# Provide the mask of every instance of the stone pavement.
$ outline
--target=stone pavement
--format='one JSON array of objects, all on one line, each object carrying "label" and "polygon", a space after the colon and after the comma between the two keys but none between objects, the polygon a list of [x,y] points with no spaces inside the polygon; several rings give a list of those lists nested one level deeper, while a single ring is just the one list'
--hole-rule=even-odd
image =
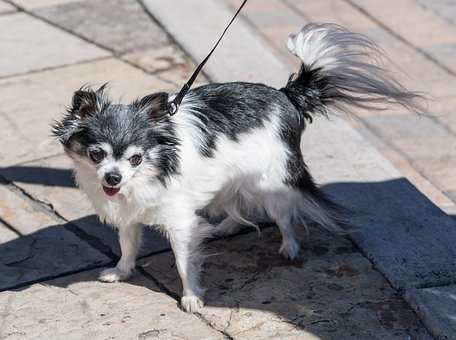
[{"label": "stone pavement", "polygon": [[[194,66],[192,60],[199,59],[211,42],[206,32],[218,34],[218,26],[225,23],[220,1],[208,1],[209,15],[197,25],[189,18],[195,6],[188,2],[187,18],[171,10],[178,2],[166,0],[142,1],[122,0],[0,0],[0,129],[0,339],[264,339],[428,339],[432,338],[413,310],[403,299],[402,292],[422,318],[433,335],[450,338],[455,332],[450,319],[455,310],[448,302],[454,295],[452,286],[442,287],[442,282],[451,283],[456,278],[451,247],[455,224],[416,191],[366,143],[341,122],[322,122],[309,130],[308,144],[311,167],[324,188],[348,205],[365,212],[354,221],[390,246],[386,250],[362,235],[354,238],[364,253],[350,239],[316,230],[303,236],[301,257],[295,262],[284,261],[277,253],[280,237],[276,228],[267,225],[260,238],[256,233],[243,234],[209,243],[204,283],[207,288],[207,306],[194,316],[178,309],[179,284],[169,246],[159,234],[147,229],[136,277],[126,283],[108,284],[97,282],[97,273],[117,260],[119,252],[115,233],[96,219],[90,206],[75,186],[71,176],[70,164],[50,135],[50,123],[61,115],[74,90],[85,84],[101,84],[110,80],[110,91],[114,98],[129,100],[157,90],[175,91],[190,74]],[[308,2],[252,0],[246,8],[244,26],[241,22],[232,28],[242,33],[244,49],[219,50],[205,72],[210,80],[234,80],[229,77],[255,76],[254,61],[243,55],[261,52],[262,62],[272,70],[258,79],[281,85],[283,73],[295,62],[283,54],[283,36],[303,25],[308,19],[332,21],[338,18],[379,40],[398,64],[413,68],[417,77],[435,89],[442,112],[450,112],[452,96],[451,32],[452,18],[446,7],[422,0],[399,9],[433,22],[432,29],[401,39],[400,21],[393,21],[396,12],[376,9],[374,0],[355,3],[328,1]],[[451,209],[450,190],[431,179],[444,172],[452,175],[444,162],[451,154],[451,117],[416,118],[404,112],[359,113],[360,120],[352,123],[441,208]],[[378,209],[378,215],[368,215],[380,201],[389,201],[392,191],[398,196],[388,209],[394,210],[394,204],[405,200],[402,215],[380,216],[386,210]],[[428,176],[406,154],[407,147],[427,157],[420,160],[430,168]],[[429,226],[448,237],[437,243],[423,244],[432,238]],[[442,47],[418,45],[417,39],[432,33],[429,39]],[[419,137],[426,138],[430,148],[420,151],[415,142]],[[191,42],[185,32],[206,28],[190,37],[199,37],[200,44]],[[426,248],[427,259],[421,263],[423,254],[416,245]],[[333,136],[344,138],[344,150],[340,141],[330,141]],[[425,212],[427,217],[421,226],[420,218]],[[232,67],[221,67],[229,59]],[[440,139],[448,142],[440,149]],[[388,236],[398,233],[398,241]],[[428,120],[439,127],[428,127]],[[379,126],[375,131],[364,126]],[[373,19],[370,10],[380,16]],[[212,22],[217,29],[207,29]],[[228,38],[223,45],[231,46]]]}]

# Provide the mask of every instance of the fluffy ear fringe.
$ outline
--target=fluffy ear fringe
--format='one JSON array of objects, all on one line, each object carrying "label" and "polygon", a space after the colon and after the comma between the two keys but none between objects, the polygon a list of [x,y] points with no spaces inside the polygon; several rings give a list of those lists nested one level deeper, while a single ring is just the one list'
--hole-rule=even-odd
[{"label": "fluffy ear fringe", "polygon": [[104,92],[108,83],[106,83],[96,90],[94,90],[86,86],[82,87],[74,93],[71,106],[67,108],[67,112],[66,113],[61,121],[55,121],[52,125],[52,135],[55,137],[65,146],[73,135],[81,130],[81,122],[97,113],[102,111],[104,107],[110,103]]},{"label": "fluffy ear fringe", "polygon": [[104,83],[99,89],[94,91],[93,89],[87,87],[83,87],[74,93],[72,101],[72,106],[68,110],[69,113],[77,117],[82,119],[89,116],[101,111],[105,105],[109,103],[109,101],[104,93],[107,83]]},{"label": "fluffy ear fringe", "polygon": [[153,119],[158,119],[162,118],[168,114],[169,98],[169,94],[164,92],[159,92],[152,94],[148,95],[134,102],[133,105],[141,112],[145,112]]}]

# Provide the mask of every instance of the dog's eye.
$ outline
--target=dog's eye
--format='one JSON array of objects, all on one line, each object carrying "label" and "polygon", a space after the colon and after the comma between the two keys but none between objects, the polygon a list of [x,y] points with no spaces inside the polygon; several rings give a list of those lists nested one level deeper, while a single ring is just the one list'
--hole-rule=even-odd
[{"label": "dog's eye", "polygon": [[130,164],[134,167],[137,167],[142,161],[142,156],[138,154],[139,155],[134,155],[131,157],[129,159]]},{"label": "dog's eye", "polygon": [[100,149],[90,150],[89,155],[90,159],[95,163],[99,163],[105,158],[106,154],[103,150]]}]

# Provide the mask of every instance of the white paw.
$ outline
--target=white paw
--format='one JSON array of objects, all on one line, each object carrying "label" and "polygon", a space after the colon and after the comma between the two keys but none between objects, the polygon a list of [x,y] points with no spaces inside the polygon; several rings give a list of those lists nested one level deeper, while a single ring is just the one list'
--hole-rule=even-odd
[{"label": "white paw", "polygon": [[287,240],[283,240],[281,246],[279,250],[279,254],[280,254],[286,258],[292,260],[296,258],[300,250],[300,244],[294,239],[291,239]]},{"label": "white paw", "polygon": [[186,295],[181,298],[181,305],[182,309],[186,311],[191,313],[196,312],[204,306],[202,299],[197,296],[193,295]]},{"label": "white paw", "polygon": [[130,269],[130,271],[126,271],[122,270],[117,267],[112,267],[114,268],[109,268],[102,271],[99,276],[99,280],[103,282],[115,282],[122,281],[127,279],[131,276],[132,272]]}]

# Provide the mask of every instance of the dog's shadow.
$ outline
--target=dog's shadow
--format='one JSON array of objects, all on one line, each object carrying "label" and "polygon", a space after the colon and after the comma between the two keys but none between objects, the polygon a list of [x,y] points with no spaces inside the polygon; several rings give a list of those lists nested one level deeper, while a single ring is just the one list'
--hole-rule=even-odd
[{"label": "dog's shadow", "polygon": [[[298,231],[302,237],[300,257],[293,261],[285,260],[278,252],[281,242],[280,232],[273,226],[267,226],[260,235],[254,231],[208,242],[202,282],[206,289],[206,306],[202,314],[209,318],[214,314],[220,326],[230,333],[230,327],[241,327],[233,331],[244,332],[248,338],[249,328],[269,328],[268,323],[279,325],[281,330],[303,329],[324,338],[337,338],[339,334],[361,334],[368,323],[374,328],[382,327],[391,331],[404,332],[418,326],[415,316],[382,277],[360,253],[347,236],[333,235],[318,229],[313,230],[307,235],[303,228]],[[0,289],[22,290],[37,282],[63,287],[86,281],[97,281],[98,271],[116,264],[119,252],[116,233],[110,228],[99,223],[93,215],[78,220],[46,227],[27,235],[0,244]],[[422,194],[413,207],[406,203],[411,194],[416,195],[416,189],[404,179],[372,183],[336,183],[327,185],[322,188],[354,212],[353,222],[361,228],[371,228],[373,233],[387,224],[407,220],[407,226],[400,228],[421,227],[424,221],[417,221],[416,209],[426,209],[431,214],[442,214]],[[129,280],[128,284],[144,286],[152,290],[168,294],[177,299],[181,293],[180,281],[175,268],[174,258],[167,242],[152,230],[147,230],[145,246],[138,261],[138,275]],[[39,175],[40,169],[31,177],[29,171],[14,171],[14,180],[52,185],[72,186],[71,171],[50,169]],[[396,235],[390,235],[392,242]]]}]

